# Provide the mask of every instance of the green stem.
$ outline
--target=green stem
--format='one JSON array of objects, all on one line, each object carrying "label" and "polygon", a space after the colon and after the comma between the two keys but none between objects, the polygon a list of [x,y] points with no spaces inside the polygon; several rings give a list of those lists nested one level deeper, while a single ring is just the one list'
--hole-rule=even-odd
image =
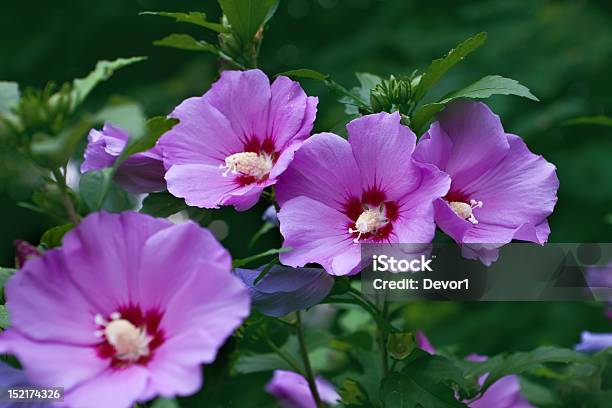
[{"label": "green stem", "polygon": [[304,335],[301,318],[301,314],[298,310],[296,313],[297,319],[296,326],[299,345],[304,365],[305,371],[305,377],[307,381],[316,406],[318,408],[323,408],[323,407],[316,385],[315,379],[312,368],[310,362],[306,345]]},{"label": "green stem", "polygon": [[[388,361],[387,344],[387,336],[380,326],[377,329],[378,334],[381,363],[383,378],[386,377],[389,371]],[[386,322],[388,315],[388,308],[387,301],[383,300],[382,319]]]},{"label": "green stem", "polygon": [[377,339],[379,344],[381,367],[383,377],[387,375],[389,371],[387,345],[387,333],[394,330],[393,326],[387,321],[388,317],[388,305],[384,298],[383,301],[382,310],[368,299],[362,295],[362,293],[351,287],[349,289],[349,293],[359,300],[362,307],[372,315],[377,325]]},{"label": "green stem", "polygon": [[67,213],[68,217],[70,221],[74,226],[78,225],[79,221],[79,217],[74,207],[72,200],[69,195],[68,188],[66,184],[65,171],[63,174],[59,168],[53,170],[53,174],[56,180],[58,186],[62,195],[62,201]]},{"label": "green stem", "polygon": [[266,338],[266,342],[286,363],[295,371],[302,375],[304,375],[303,371],[291,356],[280,348],[273,342],[268,338]]},{"label": "green stem", "polygon": [[378,307],[366,298],[357,290],[353,288],[350,288],[348,293],[354,297],[359,305],[365,310],[370,313],[373,318],[379,329],[385,332],[390,332],[397,331],[388,321],[387,323],[386,317],[383,317]]}]

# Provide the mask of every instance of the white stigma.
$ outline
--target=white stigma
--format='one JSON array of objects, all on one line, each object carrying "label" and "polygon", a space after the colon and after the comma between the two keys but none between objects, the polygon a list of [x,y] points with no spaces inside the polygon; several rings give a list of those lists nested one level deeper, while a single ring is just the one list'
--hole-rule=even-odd
[{"label": "white stigma", "polygon": [[253,177],[259,180],[269,174],[273,166],[272,157],[264,153],[259,154],[254,152],[243,152],[233,154],[225,158],[225,164],[218,166],[222,169],[225,169],[224,176],[226,176],[230,172],[236,174],[240,174]]},{"label": "white stigma", "polygon": [[370,208],[365,209],[355,222],[355,229],[351,228],[348,229],[349,234],[358,233],[358,237],[353,240],[357,244],[362,234],[373,233],[388,223],[388,220],[385,213],[385,209],[384,204],[374,209]]},{"label": "white stigma", "polygon": [[106,321],[100,314],[96,315],[94,319],[96,324],[104,327],[103,331],[98,329],[95,333],[97,337],[104,337],[109,344],[113,346],[116,352],[115,357],[122,360],[135,361],[149,354],[149,344],[152,338],[146,334],[146,330],[142,327],[137,327],[127,320],[121,318],[120,314],[116,312],[111,314],[111,322]]},{"label": "white stigma", "polygon": [[474,217],[473,211],[474,209],[483,207],[483,202],[471,199],[469,204],[463,202],[455,201],[449,202],[451,209],[460,217],[474,224],[478,224],[478,220]]}]

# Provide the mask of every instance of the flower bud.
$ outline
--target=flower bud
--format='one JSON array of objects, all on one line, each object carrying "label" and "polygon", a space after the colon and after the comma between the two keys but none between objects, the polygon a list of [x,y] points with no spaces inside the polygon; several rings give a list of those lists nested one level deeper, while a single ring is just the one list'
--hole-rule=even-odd
[{"label": "flower bud", "polygon": [[41,256],[41,253],[38,248],[28,242],[24,240],[14,240],[15,254],[15,262],[17,267],[22,267],[27,260],[32,258]]},{"label": "flower bud", "polygon": [[380,89],[374,88],[371,92],[370,98],[371,102],[372,111],[376,113],[378,112],[385,111],[389,110],[391,107],[391,103],[387,95]]},{"label": "flower bud", "polygon": [[387,342],[387,348],[391,357],[397,360],[402,360],[411,354],[415,347],[415,339],[413,333],[390,333]]}]

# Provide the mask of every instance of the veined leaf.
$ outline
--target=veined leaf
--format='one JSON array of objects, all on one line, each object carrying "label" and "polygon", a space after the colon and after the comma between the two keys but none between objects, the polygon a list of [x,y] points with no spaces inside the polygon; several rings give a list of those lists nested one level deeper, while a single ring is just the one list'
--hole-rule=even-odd
[{"label": "veined leaf", "polygon": [[501,95],[514,95],[524,97],[536,101],[540,100],[532,94],[529,89],[515,80],[497,75],[491,75],[482,78],[474,83],[460,90],[451,93],[444,98],[440,103],[447,103],[455,99],[461,98],[482,99],[498,94]]},{"label": "veined leaf", "polygon": [[446,72],[472,52],[484,44],[488,35],[484,31],[467,39],[452,49],[443,57],[432,61],[430,65],[414,84],[415,88],[415,93],[414,100],[419,101]]},{"label": "veined leaf", "polygon": [[591,357],[582,353],[569,349],[548,346],[544,346],[528,352],[519,352],[506,355],[495,356],[482,363],[476,364],[466,371],[467,377],[476,378],[488,372],[489,374],[481,390],[482,394],[494,383],[501,378],[507,375],[514,374],[518,374],[537,367],[542,364],[549,363],[591,363]]},{"label": "veined leaf", "polygon": [[412,117],[412,126],[414,131],[419,135],[435,113],[439,112],[449,103],[459,98],[480,99],[484,99],[494,95],[514,95],[524,97],[536,101],[540,100],[532,94],[529,89],[515,80],[495,75],[492,75],[484,77],[462,89],[450,93],[438,102],[423,105]]},{"label": "veined leaf", "polygon": [[250,43],[259,29],[270,19],[277,7],[279,0],[219,0],[220,5],[231,26],[232,30],[244,46]]},{"label": "veined leaf", "polygon": [[160,40],[153,41],[153,44],[157,46],[162,46],[180,49],[185,50],[210,52],[215,54],[218,53],[217,47],[214,45],[201,40],[198,40],[187,34],[178,34],[174,33]]},{"label": "veined leaf", "polygon": [[219,33],[226,31],[222,25],[222,24],[207,21],[207,15],[202,12],[158,12],[146,11],[138,14],[141,15],[152,15],[165,17],[174,18],[176,22],[181,22],[193,24],[204,27]]},{"label": "veined leaf", "polygon": [[19,101],[20,97],[19,85],[15,82],[0,81],[0,114],[9,113],[13,107],[15,107]]},{"label": "veined leaf", "polygon": [[96,211],[100,209],[106,194],[112,181],[112,168],[104,168],[106,169],[97,170],[84,173],[81,177],[79,183],[79,191],[81,198],[87,207],[92,211]]},{"label": "veined leaf", "polygon": [[439,356],[421,356],[403,369],[401,373],[392,373],[385,377],[381,385],[380,394],[386,407],[404,407],[451,408],[468,407],[463,403],[457,400],[452,384],[461,386],[465,381],[462,376],[460,369],[452,364],[449,360]]},{"label": "veined leaf", "polygon": [[75,79],[72,84],[71,99],[71,111],[77,108],[86,98],[93,89],[101,82],[110,78],[114,72],[122,68],[137,62],[143,61],[147,57],[133,57],[131,58],[121,58],[111,61],[102,60],[97,63],[95,68],[84,78]]}]

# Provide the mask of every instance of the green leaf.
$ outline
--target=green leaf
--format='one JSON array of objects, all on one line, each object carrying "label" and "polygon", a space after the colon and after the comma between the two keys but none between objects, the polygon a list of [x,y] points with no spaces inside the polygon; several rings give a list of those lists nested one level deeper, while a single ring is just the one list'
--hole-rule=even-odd
[{"label": "green leaf", "polygon": [[65,234],[69,231],[74,227],[72,223],[69,223],[58,226],[56,226],[44,232],[39,242],[44,245],[48,248],[53,248],[61,246],[62,240]]},{"label": "green leaf", "polygon": [[413,334],[409,332],[399,332],[397,333],[389,333],[387,340],[387,344],[386,346],[391,357],[397,360],[403,360],[411,354],[415,347],[415,339]]},{"label": "green leaf", "polygon": [[12,268],[8,268],[0,267],[0,288],[3,288],[6,283],[8,280],[17,270]]},{"label": "green leaf", "polygon": [[10,325],[10,321],[8,311],[5,305],[0,305],[0,327],[1,329],[5,329],[9,327]]},{"label": "green leaf", "polygon": [[532,404],[538,406],[561,406],[561,402],[554,392],[547,388],[539,384],[521,377],[519,379],[521,394]]},{"label": "green leaf", "polygon": [[424,131],[424,127],[428,124],[435,114],[443,110],[446,105],[441,102],[437,102],[424,105],[416,112],[412,115],[411,120],[411,127],[416,134],[419,135]]},{"label": "green leaf", "polygon": [[53,137],[45,134],[40,133],[34,134],[30,147],[31,158],[39,165],[48,169],[55,169],[65,165],[73,155],[78,144],[85,137],[92,126],[92,121],[86,117],[76,124],[63,130],[59,135]]},{"label": "green leaf", "polygon": [[256,260],[270,256],[275,255],[282,253],[288,252],[292,249],[289,247],[284,247],[277,249],[271,249],[256,255],[241,259],[237,259],[233,260],[232,265],[234,267],[241,267],[246,265]]},{"label": "green leaf", "polygon": [[180,408],[179,404],[176,400],[172,399],[164,398],[157,398],[153,403],[150,408]]},{"label": "green leaf", "polygon": [[303,69],[289,70],[275,75],[278,76],[286,76],[292,78],[299,78],[312,79],[322,81],[326,80],[329,76],[320,72],[310,69],[301,68]]},{"label": "green leaf", "polygon": [[122,189],[112,180],[114,173],[114,168],[105,168],[105,169],[87,172],[81,176],[79,188],[82,201],[90,212],[102,210],[116,213],[135,208],[135,203],[131,196]]},{"label": "green leaf", "polygon": [[206,42],[202,40],[198,40],[187,34],[178,34],[174,33],[160,40],[153,41],[153,44],[157,46],[163,46],[185,50],[210,52],[216,54],[218,53],[218,48],[214,45]]},{"label": "green leaf", "polygon": [[[48,184],[43,188],[32,193],[32,202],[37,209],[41,212],[55,217],[63,221],[63,222],[69,220],[69,215],[67,214],[65,202],[66,198],[57,185],[53,184]],[[67,190],[67,195],[75,208],[78,204],[78,198],[72,190]]]},{"label": "green leaf", "polygon": [[528,88],[520,84],[518,81],[497,75],[491,75],[482,78],[474,83],[458,91],[453,92],[445,97],[441,102],[446,103],[459,98],[483,99],[495,95],[514,95],[524,97],[536,101],[540,100],[532,94]]},{"label": "green leaf", "polygon": [[102,60],[97,63],[93,71],[90,72],[86,77],[74,80],[72,84],[71,99],[71,111],[77,108],[86,98],[93,89],[100,83],[110,78],[114,72],[122,68],[137,62],[143,61],[147,57],[133,57],[129,58],[121,58],[111,61]]},{"label": "green leaf", "polygon": [[108,191],[108,186],[112,181],[112,175],[113,173],[111,168],[106,168],[104,169],[87,172],[81,175],[79,186],[79,192],[83,203],[87,206],[90,211],[95,211],[100,209],[104,200],[104,196]]},{"label": "green leaf", "polygon": [[[360,85],[359,87],[355,87],[350,90],[351,93],[355,95],[369,107],[371,104],[371,90],[383,80],[377,75],[363,72],[365,73],[355,73]],[[356,115],[360,114],[358,106],[354,103],[354,98],[344,97],[338,100],[345,105],[345,113],[349,115]]]},{"label": "green leaf", "polygon": [[403,369],[401,373],[392,373],[383,379],[381,386],[380,395],[386,407],[406,407],[449,408],[468,407],[455,398],[455,392],[451,385],[465,382],[459,368],[455,366],[448,360],[440,356],[427,356],[418,358]]},{"label": "green leaf", "polygon": [[101,123],[108,122],[124,130],[130,135],[139,135],[145,133],[146,119],[142,106],[137,102],[129,100],[115,98],[106,106],[94,115],[94,120]]},{"label": "green leaf", "polygon": [[250,44],[258,30],[269,20],[278,5],[279,0],[219,0],[220,5],[231,26],[232,30],[243,45]]},{"label": "green leaf", "polygon": [[258,354],[253,354],[250,353],[246,354],[240,354],[231,368],[236,372],[242,374],[246,374],[264,371],[270,371],[278,369],[287,370],[292,370],[292,367],[283,359],[278,355],[274,353]]},{"label": "green leaf", "polygon": [[566,121],[561,124],[565,126],[572,125],[598,125],[612,127],[612,117],[607,116],[603,115],[596,116],[585,116],[572,119]]},{"label": "green leaf", "polygon": [[174,196],[167,192],[161,192],[157,193],[150,193],[144,200],[140,212],[154,216],[164,218],[174,214],[186,208],[186,205],[183,199]]},{"label": "green leaf", "polygon": [[368,403],[368,399],[367,392],[362,385],[358,382],[350,378],[346,378],[343,382],[338,391],[341,397],[342,403],[349,406],[361,406]]},{"label": "green leaf", "polygon": [[484,31],[469,38],[451,50],[443,57],[432,61],[430,65],[424,73],[419,78],[415,84],[414,97],[414,101],[419,101],[446,72],[472,52],[484,44],[488,35]]},{"label": "green leaf", "polygon": [[361,97],[365,101],[370,101],[370,94],[372,89],[382,81],[382,78],[376,75],[370,73],[364,72],[359,72],[355,74],[360,84],[360,87],[353,88],[352,91]]},{"label": "green leaf", "polygon": [[357,92],[347,90],[346,88],[331,79],[326,79],[325,84],[331,92],[337,96],[338,101],[344,104],[351,104],[357,107],[356,110],[360,107],[367,109],[369,109],[369,96],[366,100]]},{"label": "green leaf", "polygon": [[[131,155],[148,150],[154,147],[160,137],[179,123],[178,119],[161,116],[155,117],[148,120],[146,124],[146,132],[142,135],[131,137],[126,147],[120,156],[121,160],[116,160],[120,163],[125,158]],[[118,167],[118,163],[114,164]]]},{"label": "green leaf", "polygon": [[20,97],[19,85],[15,82],[0,81],[0,114],[8,113],[18,104]]},{"label": "green leaf", "polygon": [[446,95],[443,99],[438,102],[423,105],[412,117],[412,128],[418,135],[432,118],[434,114],[440,111],[451,102],[460,98],[479,99],[484,99],[496,94],[503,95],[514,95],[524,97],[536,101],[540,100],[532,94],[529,89],[515,80],[502,77],[498,75],[493,75],[484,77],[470,85],[464,88]]},{"label": "green leaf", "polygon": [[474,366],[466,371],[467,376],[476,378],[488,372],[489,374],[482,388],[481,392],[485,392],[494,382],[507,375],[512,374],[519,374],[525,371],[535,368],[541,364],[550,363],[591,363],[590,357],[586,355],[573,350],[549,346],[544,346],[528,352],[520,352],[507,355],[497,356]]},{"label": "green leaf", "polygon": [[165,17],[174,18],[176,22],[181,22],[193,24],[204,27],[217,32],[220,33],[225,31],[224,27],[220,24],[207,21],[207,15],[202,12],[190,12],[186,13],[182,12],[158,12],[146,11],[138,14],[141,15],[152,15]]}]

